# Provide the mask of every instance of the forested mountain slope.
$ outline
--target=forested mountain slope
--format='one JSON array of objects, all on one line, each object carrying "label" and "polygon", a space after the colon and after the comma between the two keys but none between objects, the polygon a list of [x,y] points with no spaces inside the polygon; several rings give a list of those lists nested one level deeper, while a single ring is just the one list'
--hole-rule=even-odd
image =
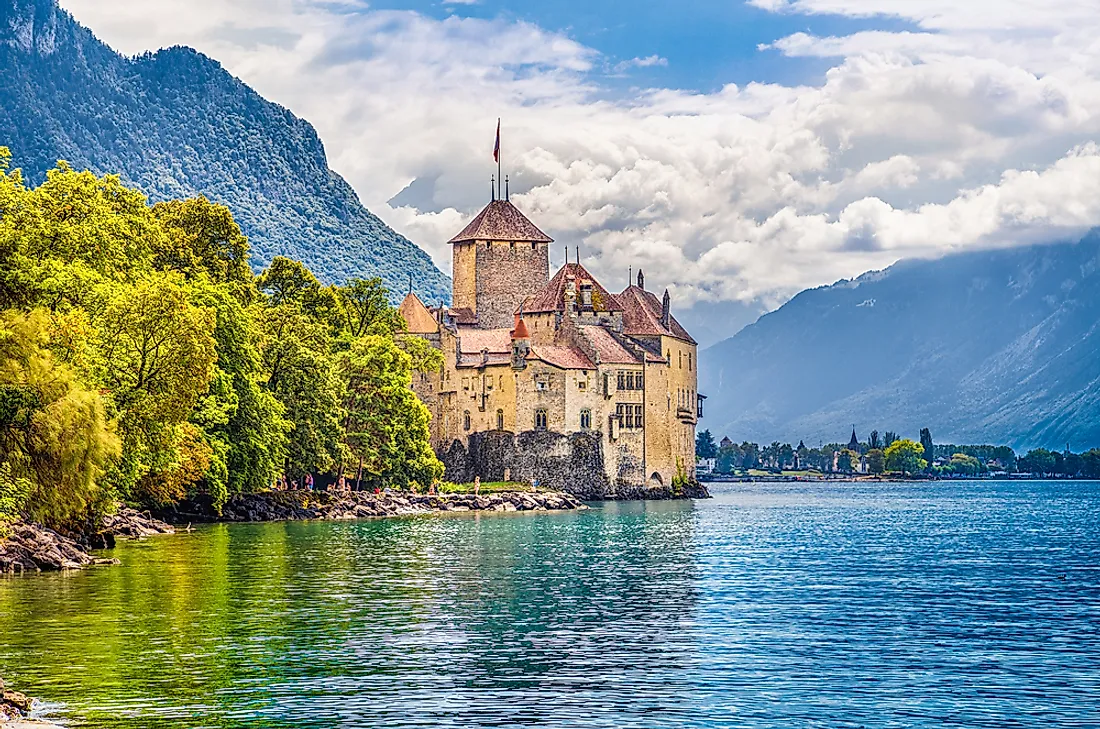
[{"label": "forested mountain slope", "polygon": [[230,208],[251,242],[254,268],[265,264],[278,254],[302,260],[322,279],[337,283],[353,276],[381,276],[393,292],[404,292],[411,273],[417,290],[426,301],[449,299],[449,281],[432,263],[428,255],[365,209],[350,186],[328,167],[324,148],[312,126],[282,107],[264,99],[214,61],[189,48],[177,47],[128,59],[109,48],[57,6],[55,0],[0,0],[0,146],[11,147],[14,166],[21,167],[31,182],[38,183],[58,159],[101,173],[117,172],[156,201],[202,194]]},{"label": "forested mountain slope", "polygon": [[933,261],[903,261],[886,270],[799,294],[784,306],[702,354],[700,391],[709,396],[706,426],[735,440],[843,441],[854,423],[861,435],[873,428],[915,437],[920,427],[929,427],[938,442],[1008,444],[1016,447],[1085,448],[1100,445],[1100,235],[1095,230],[1079,242],[956,255]]}]

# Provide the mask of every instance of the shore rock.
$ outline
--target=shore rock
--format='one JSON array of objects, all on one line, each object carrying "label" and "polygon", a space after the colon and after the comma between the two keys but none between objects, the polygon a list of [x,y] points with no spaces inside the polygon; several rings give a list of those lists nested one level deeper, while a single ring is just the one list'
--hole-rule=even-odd
[{"label": "shore rock", "polygon": [[101,564],[117,564],[118,560],[92,557],[75,540],[36,524],[18,522],[11,525],[8,537],[0,543],[0,573],[14,573],[52,571],[75,569]]},{"label": "shore rock", "polygon": [[296,491],[280,491],[254,494],[238,494],[229,499],[219,516],[209,498],[200,497],[159,512],[157,517],[176,524],[216,522],[254,522],[284,520],[326,519],[335,520],[387,516],[409,515],[448,511],[458,512],[481,511],[543,511],[584,509],[584,505],[573,495],[554,492],[507,492],[476,496],[472,494],[431,494],[347,492],[343,493]]},{"label": "shore rock", "polygon": [[4,688],[4,680],[0,678],[0,729],[61,729],[61,727],[47,722],[26,718],[31,711],[34,700],[19,692]]}]

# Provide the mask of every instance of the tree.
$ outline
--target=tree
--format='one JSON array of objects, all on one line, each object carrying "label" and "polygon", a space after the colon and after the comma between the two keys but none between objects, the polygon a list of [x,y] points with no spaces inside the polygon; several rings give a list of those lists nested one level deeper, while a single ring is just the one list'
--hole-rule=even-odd
[{"label": "tree", "polygon": [[350,460],[343,443],[344,391],[336,360],[330,355],[331,339],[328,328],[306,314],[297,302],[266,307],[262,312],[261,325],[264,334],[262,352],[266,382],[264,386],[284,405],[286,419],[294,425],[289,434],[283,470],[289,478],[297,479],[307,473],[331,473],[341,460]]},{"label": "tree", "polygon": [[837,464],[836,471],[843,473],[850,473],[855,470],[855,465],[858,461],[859,455],[851,449],[843,448],[837,451]]},{"label": "tree", "polygon": [[1040,448],[1029,451],[1025,456],[1020,459],[1019,464],[1020,469],[1031,474],[1039,476],[1047,476],[1053,474],[1055,470],[1056,461],[1055,454],[1047,449]]},{"label": "tree", "polygon": [[226,206],[211,203],[203,196],[190,199],[159,202],[151,209],[165,231],[165,236],[155,238],[153,264],[157,269],[176,271],[190,278],[202,273],[207,274],[214,283],[228,284],[233,293],[250,301],[254,295],[253,276],[248,264],[249,256],[248,242]]},{"label": "tree", "polygon": [[0,198],[4,205],[0,219],[0,306],[28,309],[41,305],[55,312],[67,306],[83,306],[96,287],[103,283],[131,281],[151,269],[152,247],[162,245],[163,232],[140,193],[124,187],[117,175],[98,177],[89,172],[75,172],[64,161],[47,173],[46,182],[31,191],[24,187],[18,172],[6,173],[7,155],[0,155]]},{"label": "tree", "polygon": [[953,473],[961,475],[976,475],[981,472],[982,466],[979,460],[975,457],[962,453],[955,453],[951,458],[948,468]]},{"label": "tree", "polygon": [[[123,446],[122,459],[114,478],[123,495],[138,498],[158,494],[155,474],[175,468],[180,424],[186,422],[213,379],[216,355],[214,311],[192,305],[187,292],[174,276],[164,276],[127,287],[115,287],[92,318],[96,328],[96,380],[109,391],[110,402],[120,413],[119,425]],[[149,473],[155,476],[144,482],[145,489],[133,490]]]},{"label": "tree", "polygon": [[[880,475],[885,472],[885,455],[883,450],[879,448],[873,448],[866,454],[868,470],[871,474]],[[877,432],[872,435],[877,437]]]},{"label": "tree", "polygon": [[891,431],[886,431],[883,437],[883,449],[887,448],[899,439],[896,433]]},{"label": "tree", "polygon": [[923,471],[927,465],[927,461],[923,459],[924,449],[920,444],[908,439],[901,439],[893,442],[885,451],[886,468],[890,471],[911,475]]},{"label": "tree", "polygon": [[110,494],[104,491],[101,480],[111,460],[118,455],[119,444],[106,415],[104,404],[99,394],[83,385],[70,367],[57,361],[47,347],[50,328],[47,314],[39,310],[28,315],[9,311],[0,315],[0,502],[0,511],[8,518],[25,509],[32,519],[57,527],[77,527],[98,511],[106,509]]},{"label": "tree", "polygon": [[935,456],[935,449],[929,429],[923,428],[920,432],[920,443],[924,450],[923,453],[928,467],[933,463]]},{"label": "tree", "polygon": [[880,440],[878,430],[872,430],[869,435],[869,449],[873,450],[877,449],[881,450],[883,446]]},{"label": "tree", "polygon": [[711,432],[707,429],[698,434],[696,440],[696,455],[698,458],[705,459],[717,458],[718,452],[718,448]]},{"label": "tree", "polygon": [[370,334],[392,335],[405,328],[404,322],[397,310],[389,303],[389,293],[379,277],[369,279],[351,279],[337,290],[343,313],[345,333],[353,339]]},{"label": "tree", "polygon": [[345,383],[346,443],[359,462],[355,481],[403,487],[426,486],[443,475],[443,467],[430,447],[429,411],[411,390],[411,358],[397,346],[390,336],[368,335],[353,342],[349,350],[341,355],[341,370]]}]

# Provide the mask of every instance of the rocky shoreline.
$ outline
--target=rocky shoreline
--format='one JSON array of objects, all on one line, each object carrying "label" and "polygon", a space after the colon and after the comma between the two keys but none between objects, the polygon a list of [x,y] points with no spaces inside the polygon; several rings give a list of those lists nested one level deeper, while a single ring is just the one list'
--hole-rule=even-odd
[{"label": "rocky shoreline", "polygon": [[201,497],[155,512],[142,512],[124,507],[116,514],[105,517],[100,529],[91,533],[68,535],[33,523],[19,522],[9,525],[7,537],[0,541],[0,574],[70,570],[119,563],[117,559],[91,556],[87,550],[114,548],[117,538],[136,539],[175,532],[174,523],[181,526],[195,523],[312,520],[343,520],[452,512],[506,512],[576,510],[587,508],[573,495],[554,492],[504,492],[476,496],[472,494],[342,493],[297,491],[233,495],[218,514],[210,497]]},{"label": "rocky shoreline", "polygon": [[122,507],[117,514],[105,517],[101,529],[92,533],[67,535],[34,523],[18,522],[8,525],[8,536],[0,541],[0,574],[69,570],[101,565],[119,564],[117,559],[93,557],[86,550],[113,548],[117,537],[136,538],[158,534],[174,533],[174,528],[148,514]]},{"label": "rocky shoreline", "polygon": [[220,522],[253,522],[314,519],[341,520],[448,512],[465,512],[476,511],[499,512],[575,510],[586,508],[575,496],[557,492],[501,492],[476,496],[472,494],[418,494],[403,492],[395,493],[280,491],[252,494],[239,494],[232,497],[223,507],[219,516],[209,498],[192,499],[156,513],[157,518],[176,524]]},{"label": "rocky shoreline", "polygon": [[23,693],[6,688],[4,681],[0,677],[0,729],[62,729],[55,724],[27,718],[33,709],[34,700]]}]

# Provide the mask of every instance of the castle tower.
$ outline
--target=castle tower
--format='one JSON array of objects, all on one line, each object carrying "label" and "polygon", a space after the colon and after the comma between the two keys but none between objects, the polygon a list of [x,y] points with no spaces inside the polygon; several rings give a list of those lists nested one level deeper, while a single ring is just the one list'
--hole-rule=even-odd
[{"label": "castle tower", "polygon": [[493,200],[457,235],[448,242],[452,245],[453,263],[452,309],[467,309],[476,319],[478,328],[485,329],[511,328],[515,313],[526,298],[542,290],[549,281],[549,245],[553,240],[540,230],[507,200]]}]

